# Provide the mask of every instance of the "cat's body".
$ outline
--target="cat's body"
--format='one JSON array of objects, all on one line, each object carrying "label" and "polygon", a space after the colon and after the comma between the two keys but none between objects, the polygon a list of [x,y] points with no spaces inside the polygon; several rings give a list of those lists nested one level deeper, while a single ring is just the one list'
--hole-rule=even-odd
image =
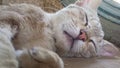
[{"label": "cat's body", "polygon": [[[45,16],[45,12],[40,8],[36,6],[28,4],[17,4],[13,5],[4,7],[2,7],[1,12],[1,17],[3,20],[3,16],[5,20],[9,21],[9,23],[13,25],[17,25],[19,27],[18,30],[18,35],[17,33],[13,41],[14,44],[16,49],[28,48],[29,46],[29,48],[35,45],[32,44],[30,44],[35,42],[35,44],[36,42],[35,46],[38,45],[38,46],[40,45],[44,47],[44,46],[48,46],[48,48],[51,48],[51,51],[53,47],[51,47],[53,44],[53,42],[48,41],[51,40],[51,41],[54,39],[50,38],[51,36],[51,32],[48,22],[45,20],[49,20],[47,18],[47,16]],[[44,40],[48,43],[43,43],[42,45],[43,40]],[[37,45],[37,42],[36,44],[37,40],[39,40],[38,43]],[[29,37],[28,35],[29,33]],[[5,15],[2,15],[3,14]],[[8,17],[10,18],[7,18]]]},{"label": "cat's body", "polygon": [[[97,11],[98,4],[101,2],[98,0],[99,1],[91,0],[89,4],[89,8],[88,6],[84,6],[86,2],[76,2],[76,4],[69,5],[69,6],[55,13],[51,14],[44,11],[40,8],[39,7],[28,4],[17,4],[6,6],[2,6],[0,10],[0,20],[1,22],[5,21],[7,25],[11,25],[12,26],[17,25],[18,27],[18,33],[14,36],[13,41],[12,41],[16,50],[20,50],[21,51],[17,51],[19,60],[24,64],[20,65],[24,68],[27,66],[32,65],[33,61],[34,62],[40,61],[40,64],[38,63],[37,64],[41,67],[40,65],[42,63],[47,64],[53,68],[64,68],[63,62],[59,56],[58,57],[57,53],[62,56],[77,57],[81,57],[81,56],[85,57],[89,57],[101,55],[108,55],[110,56],[114,54],[118,51],[116,47],[112,46],[114,45],[108,42],[103,39],[104,35],[99,19],[97,15]],[[97,3],[95,4],[93,6],[93,3]],[[28,58],[26,60],[26,57],[30,57]],[[27,65],[27,62],[30,62],[30,64],[28,63]],[[27,60],[26,61],[26,62],[23,61]],[[37,66],[36,63],[35,66]],[[105,48],[107,47],[108,49]],[[84,0],[86,1],[88,0]]]}]

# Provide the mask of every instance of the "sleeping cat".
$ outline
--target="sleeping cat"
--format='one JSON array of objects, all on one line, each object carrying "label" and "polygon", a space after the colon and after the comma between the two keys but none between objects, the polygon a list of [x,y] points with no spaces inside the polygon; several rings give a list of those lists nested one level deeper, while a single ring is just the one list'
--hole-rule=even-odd
[{"label": "sleeping cat", "polygon": [[[52,68],[64,68],[64,64],[62,60],[59,56],[74,57],[85,57],[104,56],[114,56],[118,53],[118,49],[111,43],[103,39],[104,35],[97,13],[97,9],[101,1],[102,0],[84,0],[80,1],[77,1],[77,2],[66,7],[54,13],[48,13],[44,11],[39,7],[29,4],[14,4],[7,6],[1,6],[0,13],[0,21],[4,21],[8,22],[6,24],[13,26],[13,25],[17,25],[18,27],[17,32],[18,32],[14,37],[12,41],[16,50],[16,54],[20,63],[20,67],[23,68],[47,68],[50,66]],[[48,67],[43,67],[47,65],[48,65]]]}]

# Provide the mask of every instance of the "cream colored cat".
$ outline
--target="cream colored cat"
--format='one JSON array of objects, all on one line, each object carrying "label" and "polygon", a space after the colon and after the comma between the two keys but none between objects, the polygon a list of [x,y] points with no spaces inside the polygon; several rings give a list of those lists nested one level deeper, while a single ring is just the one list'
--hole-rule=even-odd
[{"label": "cream colored cat", "polygon": [[8,24],[12,26],[17,25],[18,27],[18,33],[14,36],[13,41],[12,41],[16,50],[16,54],[20,63],[20,67],[25,68],[49,68],[47,67],[54,68],[64,68],[64,64],[62,60],[58,55],[62,56],[73,57],[84,57],[103,56],[114,56],[117,54],[118,50],[113,44],[103,39],[104,35],[97,13],[97,9],[101,1],[102,0],[84,0],[82,1],[78,1],[74,4],[71,4],[65,8],[64,8],[60,10],[55,13],[48,13],[44,11],[39,7],[33,5],[27,4],[15,4],[7,6],[2,6],[0,10],[0,21],[4,21],[8,22],[5,24]]}]

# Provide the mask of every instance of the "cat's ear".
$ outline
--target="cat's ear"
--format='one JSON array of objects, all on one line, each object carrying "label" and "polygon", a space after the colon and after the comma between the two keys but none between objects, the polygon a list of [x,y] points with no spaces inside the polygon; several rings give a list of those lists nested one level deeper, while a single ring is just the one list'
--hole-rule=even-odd
[{"label": "cat's ear", "polygon": [[91,8],[96,10],[99,6],[102,0],[79,0],[75,2],[76,5],[81,6],[86,6],[91,7]]},{"label": "cat's ear", "polygon": [[77,0],[75,3],[76,5],[81,6],[86,6],[89,2],[89,0]]},{"label": "cat's ear", "polygon": [[113,44],[105,40],[103,40],[103,43],[99,50],[99,51],[98,55],[103,56],[109,57],[113,57],[119,55],[119,49]]}]

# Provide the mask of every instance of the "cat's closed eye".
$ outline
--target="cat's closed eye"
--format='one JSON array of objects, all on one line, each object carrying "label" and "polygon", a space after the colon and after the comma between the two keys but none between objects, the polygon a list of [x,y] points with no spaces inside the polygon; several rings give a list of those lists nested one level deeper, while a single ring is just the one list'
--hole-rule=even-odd
[{"label": "cat's closed eye", "polygon": [[[96,49],[97,49],[95,42],[91,39],[90,38],[89,42],[92,42],[95,48]],[[97,51],[98,50],[96,50],[96,51]]]},{"label": "cat's closed eye", "polygon": [[89,25],[88,24],[88,18],[86,13],[85,15],[85,22],[86,20],[85,26]]}]

